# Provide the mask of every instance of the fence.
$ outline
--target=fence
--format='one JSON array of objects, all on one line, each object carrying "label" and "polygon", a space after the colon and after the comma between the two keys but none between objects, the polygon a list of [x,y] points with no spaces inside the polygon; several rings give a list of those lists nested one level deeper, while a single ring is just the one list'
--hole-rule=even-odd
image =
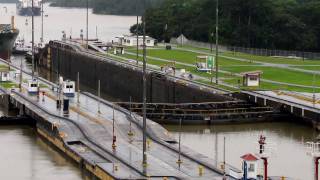
[{"label": "fence", "polygon": [[272,49],[264,49],[252,48],[234,47],[231,46],[227,48],[229,50],[227,51],[239,52],[256,55],[263,56],[267,56],[284,57],[302,59],[316,59],[320,60],[320,53],[307,52],[297,51],[278,50]]},{"label": "fence", "polygon": [[[248,48],[232,46],[227,46],[219,45],[219,51],[231,51],[235,53],[238,52],[256,55],[263,56],[267,56],[284,57],[296,59],[309,59],[316,60],[314,59],[320,60],[320,53],[309,52],[297,51],[290,51],[284,50],[268,49]],[[211,48],[211,44],[206,42],[201,42],[192,40],[184,39],[182,44],[185,45],[195,47],[210,49]],[[171,43],[174,44],[181,44],[180,40],[177,38],[171,38]],[[215,48],[215,44],[212,44],[213,51]]]}]

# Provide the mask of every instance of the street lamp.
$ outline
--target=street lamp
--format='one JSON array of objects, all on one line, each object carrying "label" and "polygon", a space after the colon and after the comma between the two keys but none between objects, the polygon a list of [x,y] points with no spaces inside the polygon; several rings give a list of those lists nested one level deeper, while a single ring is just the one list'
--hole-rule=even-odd
[{"label": "street lamp", "polygon": [[216,56],[215,60],[216,68],[216,84],[218,84],[218,39],[219,33],[218,35],[219,26],[218,28],[219,24],[218,25],[219,17],[219,0],[216,0]]},{"label": "street lamp", "polygon": [[[143,20],[143,161],[142,163],[145,168],[147,165],[146,145],[146,77],[146,39],[146,16],[145,18],[146,14],[144,11]],[[146,0],[143,1],[144,9],[146,8]]]},{"label": "street lamp", "polygon": [[215,33],[211,32],[210,37],[210,48],[211,54],[213,51],[213,38],[214,34]]},{"label": "street lamp", "polygon": [[43,1],[41,1],[41,39],[40,40],[42,44],[44,42],[43,35],[44,34],[43,31],[43,26],[44,28],[43,23],[43,14],[44,12]]},{"label": "street lamp", "polygon": [[139,56],[139,31],[138,33],[139,29],[139,23],[138,8],[138,0],[136,0],[136,15],[137,13],[136,20],[136,41],[137,39],[136,46],[137,46],[136,49],[136,63],[138,66]]},{"label": "street lamp", "polygon": [[34,77],[34,0],[32,0],[32,7],[31,11],[32,19],[32,80]]},{"label": "street lamp", "polygon": [[89,14],[89,2],[88,1],[90,0],[87,0],[86,3],[86,48],[88,51],[88,30],[89,16],[88,18]]}]

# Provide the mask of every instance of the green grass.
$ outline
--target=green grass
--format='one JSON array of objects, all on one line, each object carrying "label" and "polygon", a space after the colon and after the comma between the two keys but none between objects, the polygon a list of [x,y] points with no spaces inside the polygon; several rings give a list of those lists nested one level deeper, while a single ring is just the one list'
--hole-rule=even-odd
[{"label": "green grass", "polygon": [[[235,82],[231,79],[238,79],[232,74],[239,73],[249,71],[261,70],[263,73],[261,78],[271,80],[278,82],[289,83],[299,85],[313,86],[313,76],[314,75],[297,71],[273,67],[259,66],[259,63],[241,62],[243,61],[232,60],[228,58],[223,58],[219,57],[219,66],[221,69],[231,73],[219,73],[219,78],[230,78],[224,81],[233,85],[237,85],[237,80]],[[196,75],[204,77],[209,80],[196,80],[199,81],[203,81],[203,83],[210,84],[210,79],[213,75],[206,73],[197,71],[194,65],[196,61],[196,56],[204,54],[191,52],[190,51],[178,50],[152,49],[147,49],[147,56],[149,56],[146,63],[158,66],[162,66],[173,63],[167,62],[163,62],[154,58],[159,58],[184,63],[191,65],[192,66],[182,65],[177,63],[176,66],[179,69],[183,69]],[[241,53],[236,54],[242,58],[255,60],[261,62],[269,62],[273,63],[282,64],[286,63],[292,65],[299,65],[303,64],[308,65],[320,65],[320,61],[306,60],[305,61],[292,59],[282,58],[275,58],[259,56],[254,56]],[[313,92],[312,88],[304,88],[293,86],[280,85],[271,83],[262,82],[260,89],[283,89],[296,91],[300,91]],[[296,68],[315,70],[320,70],[320,66],[296,66]],[[120,56],[135,60],[136,59],[136,55],[125,54]],[[320,86],[320,77],[317,75],[315,83],[316,86]],[[135,49],[129,50],[129,52],[136,53]],[[142,61],[142,57],[139,57],[139,61]],[[140,49],[138,53],[143,53]],[[233,54],[227,52],[227,55]]]},{"label": "green grass", "polygon": [[[210,78],[212,77],[212,75],[208,73],[205,72],[201,72],[197,71],[195,67],[186,66],[186,65],[177,64],[175,65],[177,69],[185,69],[187,71],[199,76]],[[164,66],[173,63],[165,62],[161,61],[152,59],[153,58],[148,58],[147,61],[148,64],[150,64],[158,66]],[[125,55],[121,55],[121,56],[126,58],[135,60],[136,58],[136,56],[135,55],[123,54]],[[230,77],[230,74],[228,73],[223,73],[219,72],[219,77]],[[142,57],[139,57],[138,61],[142,61]],[[215,73],[213,76],[215,77]]]},{"label": "green grass", "polygon": [[[261,66],[255,67],[256,66],[252,66],[250,67],[231,67],[223,68],[223,70],[224,70],[235,73],[239,73],[249,71],[260,70],[263,72],[262,77],[264,79],[287,83],[291,83],[301,85],[313,86],[313,75],[311,74],[289,70],[285,70],[280,68],[270,67],[265,67]],[[320,85],[319,76],[316,76],[316,80],[315,85],[319,86]]]},{"label": "green grass", "polygon": [[15,88],[19,87],[19,85],[15,83],[10,81],[5,81],[7,82],[0,82],[0,86],[6,88],[4,89]]},{"label": "green grass", "polygon": [[259,82],[261,83],[259,87],[244,87],[243,85],[242,78],[238,77],[240,78],[227,79],[223,81],[226,83],[235,86],[239,87],[238,81],[240,80],[240,88],[244,90],[285,90],[301,92],[310,92],[310,93],[314,91],[314,89],[316,93],[320,93],[320,89],[314,88],[316,89],[310,88],[304,88],[300,87],[292,86],[277,84],[266,82]]},{"label": "green grass", "polygon": [[236,57],[251,60],[260,62],[264,62],[278,64],[298,65],[320,65],[320,61],[318,60],[304,60],[304,61],[301,59],[293,59],[281,57],[281,58],[276,57],[264,56],[260,56],[248,54],[236,52],[235,54],[232,52],[224,52],[223,55],[225,56]]},{"label": "green grass", "polygon": [[290,66],[293,67],[301,69],[310,70],[316,71],[320,71],[320,66]]},{"label": "green grass", "polygon": [[[159,58],[168,60],[180,62],[190,64],[195,65],[196,61],[196,57],[204,54],[199,53],[197,53],[181,50],[174,50],[156,49],[148,49],[147,52],[147,56]],[[245,65],[256,65],[256,63],[245,62],[234,60],[224,58],[220,57],[218,62],[220,66],[226,66]],[[128,50],[129,52],[136,53],[136,51]],[[139,50],[140,55],[142,54],[142,50]],[[132,56],[133,58],[131,59],[136,59],[136,56]]]}]

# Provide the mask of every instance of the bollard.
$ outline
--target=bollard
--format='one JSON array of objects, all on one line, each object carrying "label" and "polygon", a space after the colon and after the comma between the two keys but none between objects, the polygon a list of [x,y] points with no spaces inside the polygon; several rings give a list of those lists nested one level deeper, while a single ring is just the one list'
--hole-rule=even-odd
[{"label": "bollard", "polygon": [[42,99],[43,103],[45,100],[45,92],[43,90],[42,94],[43,98]]},{"label": "bollard", "polygon": [[199,176],[202,176],[203,174],[203,170],[204,172],[203,166],[199,165],[198,169],[199,171]]},{"label": "bollard", "polygon": [[113,170],[118,171],[118,166],[116,164],[114,167],[115,169]]}]

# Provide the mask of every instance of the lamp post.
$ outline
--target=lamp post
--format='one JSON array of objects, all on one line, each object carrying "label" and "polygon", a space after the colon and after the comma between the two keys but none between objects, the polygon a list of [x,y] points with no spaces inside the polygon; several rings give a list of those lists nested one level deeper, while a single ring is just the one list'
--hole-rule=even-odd
[{"label": "lamp post", "polygon": [[42,44],[44,42],[43,33],[44,35],[43,30],[44,26],[43,25],[43,13],[44,13],[43,0],[41,3],[41,39],[40,40]]},{"label": "lamp post", "polygon": [[31,11],[32,17],[32,80],[34,77],[34,0],[32,0],[32,7]]},{"label": "lamp post", "polygon": [[88,51],[88,26],[89,24],[88,25],[89,21],[89,16],[88,18],[89,14],[89,0],[87,0],[86,3],[86,48]]},{"label": "lamp post", "polygon": [[179,125],[179,142],[178,147],[179,151],[177,163],[179,166],[180,167],[181,162],[182,164],[181,155],[181,137],[182,123],[182,119],[180,116]]},{"label": "lamp post", "polygon": [[137,13],[136,22],[137,20],[136,25],[136,41],[137,39],[136,46],[136,63],[138,66],[139,56],[139,23],[138,8],[138,0],[136,0],[136,15]]},{"label": "lamp post", "polygon": [[210,34],[210,48],[211,54],[213,51],[213,38],[214,34],[212,31]]},{"label": "lamp post", "polygon": [[[144,12],[143,19],[143,161],[142,163],[145,168],[147,165],[146,145],[146,34],[145,36],[146,30],[146,19],[145,14]],[[143,1],[144,5],[144,9],[145,8],[146,2],[146,0]]]},{"label": "lamp post", "polygon": [[215,59],[216,73],[216,84],[218,84],[218,37],[219,39],[218,35],[219,36],[218,32],[219,28],[218,26],[220,25],[218,24],[219,18],[219,0],[216,0],[216,55]]}]

